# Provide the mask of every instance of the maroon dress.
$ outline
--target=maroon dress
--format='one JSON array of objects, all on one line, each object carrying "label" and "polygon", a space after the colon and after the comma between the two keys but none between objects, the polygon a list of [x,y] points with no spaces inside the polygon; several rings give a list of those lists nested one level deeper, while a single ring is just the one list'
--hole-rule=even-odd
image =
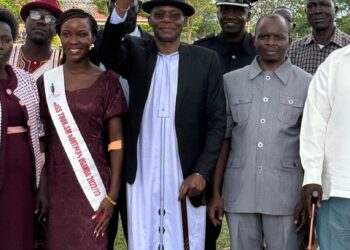
[{"label": "maroon dress", "polygon": [[[46,167],[48,182],[49,206],[50,206],[47,229],[46,240],[46,249],[53,250],[72,249],[76,250],[103,249],[107,249],[108,240],[106,236],[96,238],[93,233],[95,226],[95,221],[90,218],[95,214],[80,186],[70,163],[65,153],[55,128],[50,117],[46,101],[42,78],[39,78],[38,84],[41,106],[41,114],[45,129],[47,149],[46,150]],[[66,91],[66,95],[69,107],[76,122],[94,160],[107,191],[110,184],[110,172],[111,172],[107,150],[108,141],[106,140],[107,124],[109,118],[126,113],[126,103],[123,92],[117,79],[117,75],[109,71],[102,73],[93,85],[88,88],[82,89],[75,91]]]},{"label": "maroon dress", "polygon": [[29,132],[6,135],[7,127],[20,126],[27,127],[27,120],[25,115],[14,95],[9,96],[5,93],[6,89],[14,90],[17,86],[10,86],[10,84],[16,84],[16,81],[7,80],[0,80],[0,96],[2,108],[0,165],[2,182],[0,188],[0,249],[23,250],[33,250],[34,246],[33,239],[34,205],[34,189],[35,185],[34,180],[34,159],[29,141]]}]

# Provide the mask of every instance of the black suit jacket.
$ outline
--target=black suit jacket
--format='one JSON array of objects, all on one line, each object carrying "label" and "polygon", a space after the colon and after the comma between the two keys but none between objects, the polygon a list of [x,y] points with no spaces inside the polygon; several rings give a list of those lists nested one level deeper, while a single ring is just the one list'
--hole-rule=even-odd
[{"label": "black suit jacket", "polygon": [[[184,178],[193,173],[197,172],[203,175],[207,182],[211,182],[214,169],[225,132],[226,123],[225,100],[220,64],[215,52],[199,47],[191,45],[181,45],[179,51],[180,56],[179,63],[178,88],[176,102],[175,125],[180,159]],[[101,60],[104,65],[122,75],[129,83],[130,92],[129,97],[129,111],[125,119],[124,129],[125,151],[125,169],[127,182],[131,184],[135,181],[137,167],[137,144],[144,108],[148,95],[157,57],[157,49],[155,41],[126,35],[123,39],[123,24],[111,25],[108,18],[105,28],[101,49]]]},{"label": "black suit jacket", "polygon": [[[100,58],[100,51],[102,39],[104,33],[104,29],[102,29],[98,31],[96,35],[96,39],[94,43],[94,47],[90,50],[89,57],[90,57],[90,61],[96,65],[99,66],[101,61]],[[139,26],[138,27],[142,38],[153,40],[153,36],[144,30]]]}]

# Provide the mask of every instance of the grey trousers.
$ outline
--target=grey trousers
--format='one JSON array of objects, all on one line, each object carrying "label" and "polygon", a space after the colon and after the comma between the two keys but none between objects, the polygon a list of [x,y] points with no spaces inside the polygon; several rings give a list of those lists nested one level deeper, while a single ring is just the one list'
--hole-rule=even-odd
[{"label": "grey trousers", "polygon": [[262,250],[265,242],[268,250],[298,250],[304,235],[304,233],[296,233],[296,228],[293,222],[293,216],[280,216],[246,213],[226,213],[230,236],[230,250]]}]

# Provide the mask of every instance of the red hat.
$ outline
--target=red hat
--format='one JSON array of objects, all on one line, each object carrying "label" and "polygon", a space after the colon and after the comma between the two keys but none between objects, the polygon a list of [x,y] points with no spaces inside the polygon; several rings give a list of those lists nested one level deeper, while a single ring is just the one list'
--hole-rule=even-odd
[{"label": "red hat", "polygon": [[57,18],[62,14],[62,9],[61,11],[60,6],[58,0],[34,0],[31,2],[26,4],[21,8],[20,15],[23,21],[26,21],[27,18],[31,9],[39,8],[44,9],[48,11],[54,16]]}]

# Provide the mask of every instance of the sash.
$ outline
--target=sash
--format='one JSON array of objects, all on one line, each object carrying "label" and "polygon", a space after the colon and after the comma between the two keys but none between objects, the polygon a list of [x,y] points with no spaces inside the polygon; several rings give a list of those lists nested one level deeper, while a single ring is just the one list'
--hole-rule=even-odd
[{"label": "sash", "polygon": [[50,59],[40,66],[38,69],[31,73],[35,80],[36,80],[42,75],[46,72],[54,68],[53,65],[54,62],[52,61],[53,59],[53,55],[56,53],[54,52],[53,52]]},{"label": "sash", "polygon": [[58,67],[49,71],[44,74],[44,82],[46,99],[51,118],[58,134],[63,147],[70,162],[80,185],[92,208],[96,211],[99,207],[101,202],[106,196],[106,191],[103,183],[93,159],[74,119],[68,105],[65,93],[63,66]]}]

